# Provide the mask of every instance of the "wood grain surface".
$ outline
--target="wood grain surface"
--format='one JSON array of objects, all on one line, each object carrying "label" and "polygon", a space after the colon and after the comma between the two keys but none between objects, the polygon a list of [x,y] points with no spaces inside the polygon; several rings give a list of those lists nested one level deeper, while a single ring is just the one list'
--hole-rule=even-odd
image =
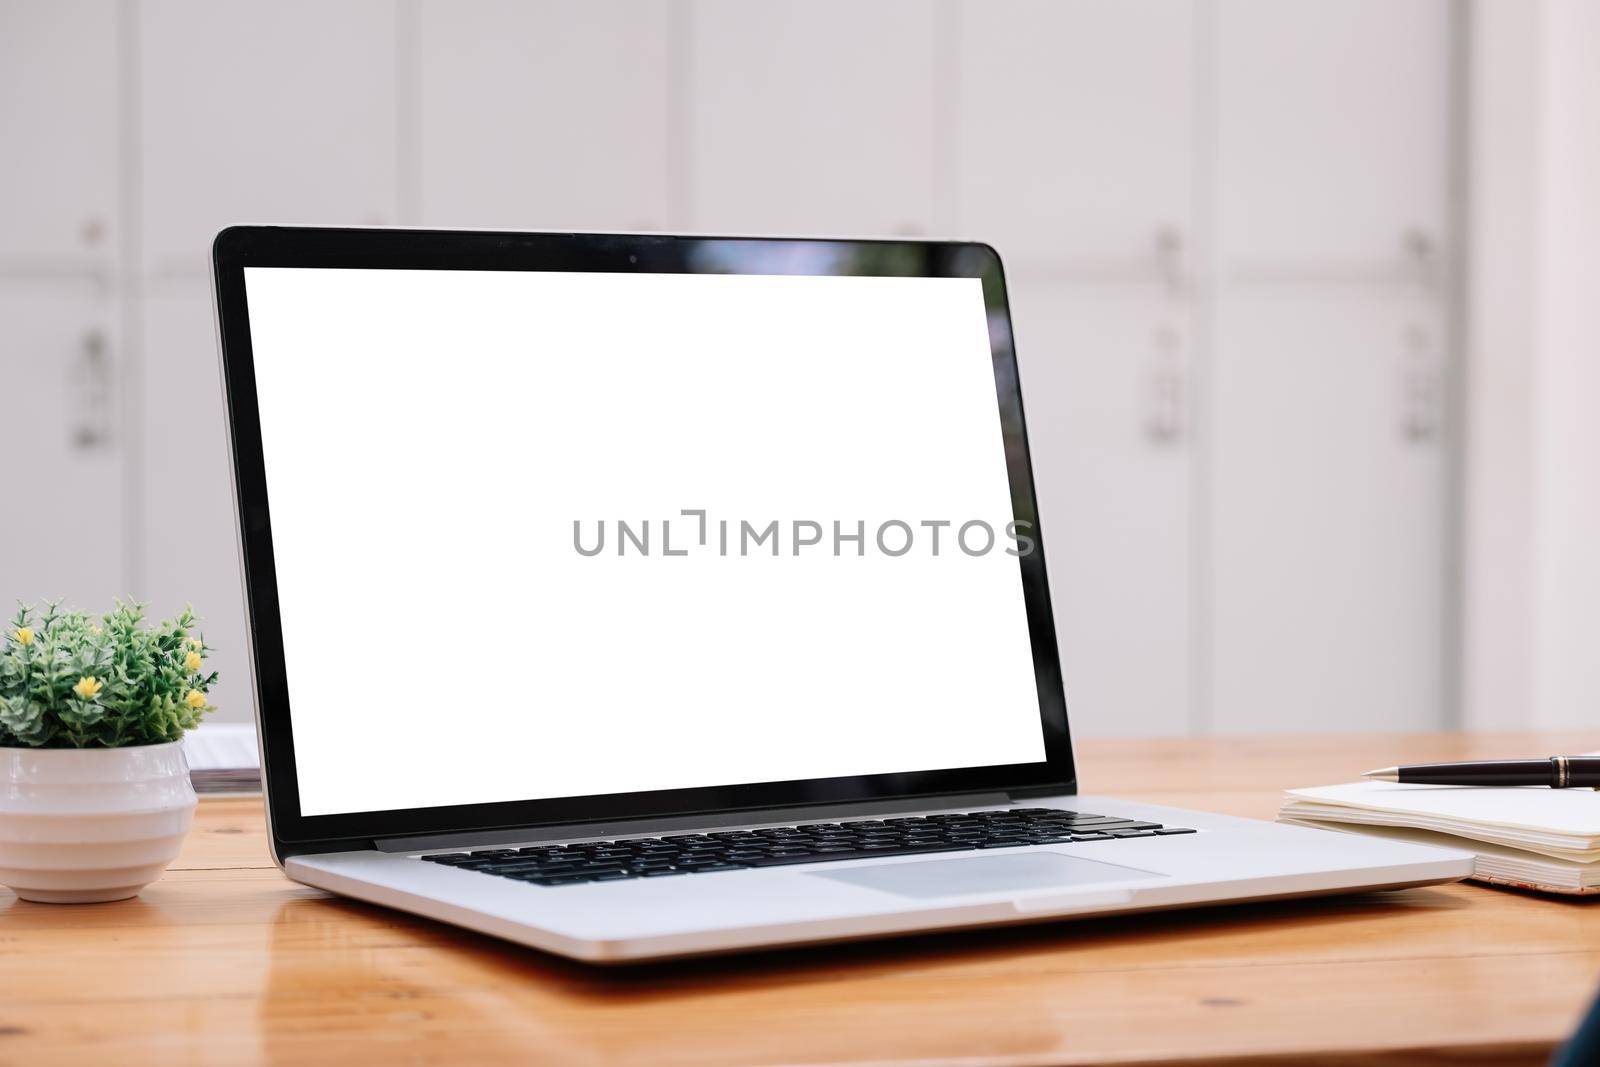
[{"label": "wood grain surface", "polygon": [[[736,1065],[801,1064],[1384,1064],[1539,1064],[1572,1027],[1600,981],[1600,900],[1556,898],[1469,884],[1303,901],[1225,907],[873,942],[602,971],[292,884],[269,864],[258,799],[207,799],[175,868],[133,901],[85,906],[30,905],[0,889],[0,1064],[475,1064]],[[1283,788],[1342,781],[1369,767],[1427,759],[1543,755],[1600,748],[1600,733],[1581,735],[1442,735],[1090,742],[1078,746],[1084,791],[1270,819]]]}]

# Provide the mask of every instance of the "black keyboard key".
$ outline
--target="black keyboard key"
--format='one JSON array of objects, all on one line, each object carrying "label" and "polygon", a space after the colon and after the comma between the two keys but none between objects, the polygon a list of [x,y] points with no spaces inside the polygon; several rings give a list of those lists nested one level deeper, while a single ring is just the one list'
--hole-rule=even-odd
[{"label": "black keyboard key", "polygon": [[1163,827],[1153,831],[1156,835],[1161,836],[1196,833],[1197,831],[1191,828],[1171,827]]},{"label": "black keyboard key", "polygon": [[[497,875],[509,875],[533,872],[542,872],[550,870],[546,866],[536,861],[528,861],[524,858],[519,857],[519,862],[511,863],[497,863],[481,869]],[[562,865],[569,868],[574,865]]]},{"label": "black keyboard key", "polygon": [[1101,833],[1092,832],[1088,833],[1073,833],[1071,840],[1075,843],[1080,842],[1114,840],[1109,834]]},{"label": "black keyboard key", "polygon": [[977,847],[981,849],[1019,847],[1031,844],[1029,841],[1020,839],[1006,839],[1002,838],[983,841],[978,843]]},{"label": "black keyboard key", "polygon": [[1150,837],[1156,836],[1153,830],[1115,830],[1108,832],[1111,837],[1119,839]]},{"label": "black keyboard key", "polygon": [[694,873],[686,869],[669,867],[667,868],[657,868],[646,870],[641,872],[641,876],[647,878]]}]

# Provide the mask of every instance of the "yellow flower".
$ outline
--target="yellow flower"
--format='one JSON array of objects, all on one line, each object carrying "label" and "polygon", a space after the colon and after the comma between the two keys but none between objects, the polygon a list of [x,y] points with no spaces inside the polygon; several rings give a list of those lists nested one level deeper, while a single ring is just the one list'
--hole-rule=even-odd
[{"label": "yellow flower", "polygon": [[80,697],[86,700],[92,699],[103,689],[103,683],[91,676],[82,676],[72,690]]},{"label": "yellow flower", "polygon": [[192,689],[188,691],[185,699],[187,704],[194,710],[198,710],[205,706],[206,702],[206,696],[197,690]]},{"label": "yellow flower", "polygon": [[192,650],[187,653],[184,661],[187,669],[191,671],[199,671],[202,665],[202,658],[198,652]]},{"label": "yellow flower", "polygon": [[34,633],[32,629],[28,627],[20,627],[14,631],[14,636],[18,643],[25,646],[31,644],[34,639]]},{"label": "yellow flower", "polygon": [[203,639],[197,636],[192,636],[188,638],[188,642],[191,647],[198,650],[203,648]]}]

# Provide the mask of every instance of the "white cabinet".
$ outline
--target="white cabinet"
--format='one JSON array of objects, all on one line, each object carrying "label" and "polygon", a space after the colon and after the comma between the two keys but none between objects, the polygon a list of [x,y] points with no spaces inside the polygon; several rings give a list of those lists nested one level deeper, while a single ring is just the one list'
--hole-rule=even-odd
[{"label": "white cabinet", "polygon": [[416,73],[418,218],[423,225],[543,229],[666,229],[675,221],[673,169],[682,158],[673,124],[669,52],[669,9],[665,1],[496,0],[469,4],[428,0],[418,10]]},{"label": "white cabinet", "polygon": [[1176,349],[1181,308],[1158,292],[1130,286],[1073,286],[1039,282],[1010,287],[1020,374],[1070,720],[1078,735],[1182,734],[1190,730],[1190,462],[1181,392],[1182,353]]},{"label": "white cabinet", "polygon": [[706,232],[883,235],[928,233],[934,217],[936,103],[944,89],[935,68],[933,7],[922,0],[879,0],[869,5],[842,0],[696,0],[689,7],[691,22],[688,47],[690,226]]},{"label": "white cabinet", "polygon": [[141,424],[138,595],[164,616],[191,602],[199,613],[222,680],[214,695],[224,720],[249,717],[249,673],[215,335],[205,278],[211,241],[218,228],[237,223],[373,224],[396,221],[396,8],[383,0],[328,4],[291,0],[265,5],[234,1],[154,0],[139,5],[141,266],[149,281],[142,299],[141,374],[136,406]]},{"label": "white cabinet", "polygon": [[1080,736],[1187,733],[1192,715],[1191,428],[1187,404],[1191,310],[1186,245],[1192,226],[1195,17],[1190,5],[1140,1],[1114,4],[1045,0],[987,0],[959,5],[953,82],[954,202],[959,233],[997,245],[1005,261],[1070,717]]},{"label": "white cabinet", "polygon": [[1213,649],[1211,719],[1216,732],[1439,729],[1444,631],[1443,482],[1439,397],[1441,322],[1432,301],[1414,293],[1287,286],[1232,293],[1219,304],[1213,397],[1211,632]]},{"label": "white cabinet", "polygon": [[5,456],[0,531],[0,617],[9,618],[18,600],[35,603],[60,597],[72,606],[99,614],[126,591],[124,428],[121,419],[125,364],[113,294],[119,225],[118,8],[105,0],[13,0],[0,6],[0,181],[0,432]]},{"label": "white cabinet", "polygon": [[112,597],[124,595],[126,534],[119,391],[120,364],[113,307],[105,297],[72,294],[74,286],[10,281],[0,283],[0,419],[4,456],[4,521],[0,525],[0,615],[9,618],[17,599],[32,603],[63,596],[70,606],[97,613],[110,609]]},{"label": "white cabinet", "polygon": [[346,0],[335,5],[308,0],[275,0],[270,5],[240,0],[148,0],[138,6],[143,269],[155,276],[201,276],[208,270],[210,243],[218,229],[237,223],[374,224],[396,220],[396,12],[387,0]]},{"label": "white cabinet", "polygon": [[1449,65],[1452,10],[1447,0],[1220,0],[1215,35],[1217,201],[1220,229],[1219,256],[1227,276],[1284,271],[1328,274],[1394,267],[1415,232],[1436,243],[1447,228],[1451,122]]},{"label": "white cabinet", "polygon": [[1445,0],[1318,2],[1303,0],[1223,0],[1216,7],[1215,278],[1209,384],[1208,625],[1211,647],[1206,717],[1215,731],[1438,728],[1444,721],[1446,539],[1443,386],[1450,369],[1442,272],[1453,243],[1448,232],[1451,143],[1449,60],[1452,10]]},{"label": "white cabinet", "polygon": [[191,603],[202,619],[201,630],[214,650],[208,662],[221,676],[212,696],[220,720],[245,721],[250,715],[249,665],[222,392],[210,300],[200,295],[153,297],[143,301],[143,347],[147,358],[140,399],[142,415],[140,498],[141,586],[135,591],[156,617],[167,617]]},{"label": "white cabinet", "polygon": [[1067,272],[1087,277],[1150,277],[1173,243],[1185,240],[1191,202],[1196,43],[1193,6],[1159,0],[969,0],[960,7],[955,134],[955,182],[960,234],[996,244],[1014,275]]},{"label": "white cabinet", "polygon": [[0,155],[0,273],[49,275],[85,268],[107,269],[114,259],[120,179],[119,154],[117,7],[108,0],[9,0],[0,7],[0,102]]}]

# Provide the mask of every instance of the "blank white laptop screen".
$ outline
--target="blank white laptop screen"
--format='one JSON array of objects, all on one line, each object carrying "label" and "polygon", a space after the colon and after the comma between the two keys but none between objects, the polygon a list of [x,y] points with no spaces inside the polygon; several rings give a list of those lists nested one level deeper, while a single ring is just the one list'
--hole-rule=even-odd
[{"label": "blank white laptop screen", "polygon": [[978,279],[256,268],[245,271],[301,807],[312,815],[1041,762],[1044,744],[1012,514],[983,295]]}]

